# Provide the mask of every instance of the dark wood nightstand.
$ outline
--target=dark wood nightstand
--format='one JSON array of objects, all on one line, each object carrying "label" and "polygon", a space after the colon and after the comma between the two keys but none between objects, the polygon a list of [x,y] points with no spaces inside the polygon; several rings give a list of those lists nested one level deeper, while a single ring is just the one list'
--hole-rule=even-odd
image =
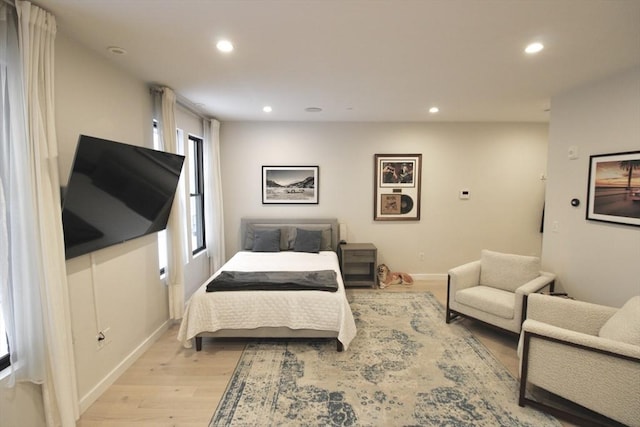
[{"label": "dark wood nightstand", "polygon": [[349,244],[342,244],[339,246],[340,266],[345,287],[370,287],[375,288],[377,280],[376,275],[377,251],[376,246],[370,243],[353,243]]}]

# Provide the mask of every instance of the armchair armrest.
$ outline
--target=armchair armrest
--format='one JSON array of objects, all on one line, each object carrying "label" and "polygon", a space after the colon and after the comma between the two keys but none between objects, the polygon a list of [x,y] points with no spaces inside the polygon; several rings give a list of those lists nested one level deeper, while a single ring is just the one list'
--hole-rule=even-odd
[{"label": "armchair armrest", "polygon": [[448,273],[447,291],[446,310],[446,323],[450,323],[451,320],[460,314],[451,309],[451,302],[458,290],[478,285],[480,277],[480,260],[476,260],[450,269]]},{"label": "armchair armrest", "polygon": [[554,290],[555,274],[551,273],[541,272],[541,275],[517,288],[515,292],[516,303],[514,307],[514,315],[521,319],[521,323],[525,321],[527,314],[528,297],[530,294],[538,292],[548,286],[552,292]]},{"label": "armchair armrest", "polygon": [[527,309],[526,318],[536,320],[551,325],[577,332],[597,336],[604,323],[619,309],[575,300],[561,298],[540,294],[529,294],[527,301]]},{"label": "armchair armrest", "polygon": [[[616,354],[620,356],[633,359],[640,364],[640,347],[623,342],[602,338],[598,336],[563,328],[531,319],[527,319],[523,324],[522,329],[523,333],[521,339],[525,332],[532,333],[553,339],[568,345],[575,345],[610,353]],[[517,352],[521,354],[520,344]]]},{"label": "armchair armrest", "polygon": [[458,290],[478,285],[480,277],[480,260],[476,260],[456,267],[449,270],[448,274],[449,276],[449,284],[453,293]]},{"label": "armchair armrest", "polygon": [[547,286],[553,287],[553,284],[555,280],[555,274],[551,273],[541,272],[541,275],[534,279],[524,284],[516,289],[514,293],[521,295],[528,295],[532,293],[538,292]]}]

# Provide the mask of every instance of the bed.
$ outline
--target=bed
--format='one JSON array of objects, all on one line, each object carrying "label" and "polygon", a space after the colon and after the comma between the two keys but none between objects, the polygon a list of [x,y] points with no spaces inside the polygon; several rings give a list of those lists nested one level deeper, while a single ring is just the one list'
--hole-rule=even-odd
[{"label": "bed", "polygon": [[[356,334],[355,322],[347,299],[336,252],[338,244],[338,223],[336,219],[266,219],[242,218],[240,234],[241,249],[194,293],[188,301],[178,334],[178,338],[185,348],[191,348],[195,340],[196,350],[202,350],[202,337],[335,338],[338,351],[346,350]],[[241,274],[245,272],[292,272],[299,275],[314,272],[327,272],[335,277],[335,289],[257,290],[207,291],[208,286],[212,290],[213,283],[231,272]]]}]

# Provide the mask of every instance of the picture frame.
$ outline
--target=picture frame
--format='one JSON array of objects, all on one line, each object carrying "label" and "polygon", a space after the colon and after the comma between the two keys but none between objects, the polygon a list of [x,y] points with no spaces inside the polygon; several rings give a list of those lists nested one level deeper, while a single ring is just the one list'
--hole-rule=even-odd
[{"label": "picture frame", "polygon": [[319,204],[319,166],[262,166],[262,204]]},{"label": "picture frame", "polygon": [[420,221],[421,193],[421,183],[422,175],[421,170],[422,154],[374,154],[374,221]]},{"label": "picture frame", "polygon": [[590,157],[587,200],[586,219],[596,221],[636,226],[640,226],[640,151],[593,155]]}]

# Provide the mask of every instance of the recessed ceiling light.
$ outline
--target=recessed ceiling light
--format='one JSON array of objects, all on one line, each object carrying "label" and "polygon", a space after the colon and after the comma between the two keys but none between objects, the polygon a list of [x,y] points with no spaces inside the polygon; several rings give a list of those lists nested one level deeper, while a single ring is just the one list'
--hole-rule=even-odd
[{"label": "recessed ceiling light", "polygon": [[263,107],[263,112],[268,113],[272,112],[272,107],[267,105]]},{"label": "recessed ceiling light", "polygon": [[111,53],[117,55],[124,55],[128,52],[123,48],[115,46],[110,46],[106,49]]},{"label": "recessed ceiling light", "polygon": [[310,112],[314,113],[317,112],[321,112],[322,110],[322,108],[318,107],[308,107],[304,109],[306,112]]},{"label": "recessed ceiling light", "polygon": [[233,44],[230,41],[226,40],[220,40],[216,45],[217,49],[222,52],[230,52],[234,50]]},{"label": "recessed ceiling light", "polygon": [[429,109],[429,113],[434,114],[439,112],[440,111],[439,108],[434,106]]},{"label": "recessed ceiling light", "polygon": [[541,43],[537,42],[529,44],[525,49],[525,52],[529,54],[534,54],[539,52],[543,50],[545,46]]}]

